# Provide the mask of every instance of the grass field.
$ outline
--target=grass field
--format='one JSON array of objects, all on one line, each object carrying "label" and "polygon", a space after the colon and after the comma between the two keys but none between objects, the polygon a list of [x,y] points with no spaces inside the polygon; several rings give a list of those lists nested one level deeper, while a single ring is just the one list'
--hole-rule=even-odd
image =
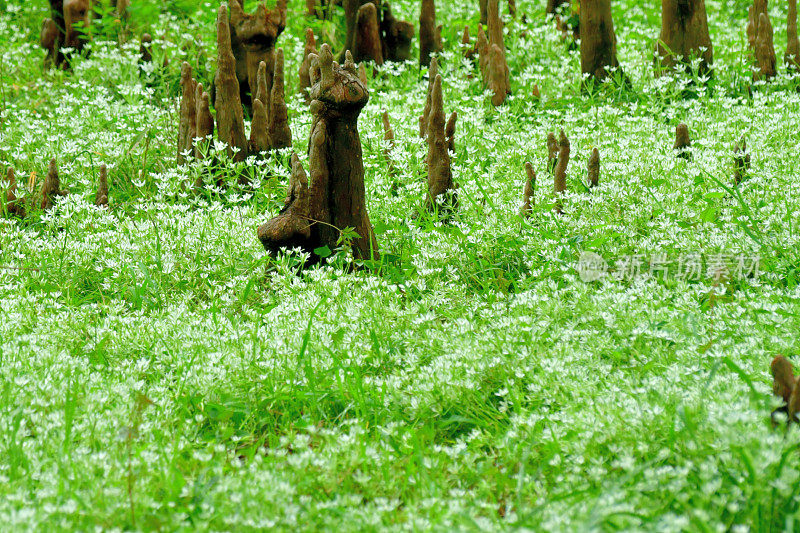
[{"label": "grass field", "polygon": [[[653,76],[652,51],[661,23],[656,1],[613,1],[619,58],[632,86],[581,93],[580,60],[545,17],[543,0],[518,0],[517,19],[505,18],[513,94],[502,108],[491,106],[475,69],[462,61],[458,43],[465,23],[477,32],[477,1],[438,1],[446,51],[441,58],[445,112],[459,111],[453,171],[460,188],[461,210],[450,225],[423,216],[426,145],[416,134],[428,80],[415,61],[370,71],[370,101],[360,117],[368,206],[385,261],[380,270],[352,270],[346,253],[298,276],[296,258],[269,259],[256,236],[256,227],[279,212],[289,171],[283,157],[223,167],[232,184],[240,171],[254,175],[256,192],[209,187],[199,196],[182,190],[203,164],[175,167],[180,62],[190,60],[203,83],[211,81],[217,56],[213,24],[217,3],[134,1],[131,24],[154,35],[155,66],[167,55],[170,65],[140,74],[137,38],[119,46],[113,17],[102,20],[89,57],[75,59],[72,71],[45,71],[37,39],[46,1],[0,0],[0,165],[41,181],[51,157],[57,157],[63,185],[72,192],[52,210],[22,221],[0,218],[0,530],[115,530],[218,531],[289,530],[512,530],[789,531],[800,528],[799,432],[771,429],[771,358],[800,354],[800,186],[800,78],[785,74],[751,87],[744,0],[706,0],[716,61],[713,84]],[[288,93],[294,93],[307,25],[336,46],[342,41],[341,13],[328,23],[305,18],[303,2],[290,0],[289,26],[278,42],[286,52]],[[545,136],[563,127],[573,145],[564,215],[554,214]],[[305,159],[311,117],[301,97],[289,101],[295,151]],[[539,174],[534,213],[524,221],[517,216],[527,160]],[[749,179],[733,189],[733,145],[744,135],[753,158]],[[576,268],[585,251],[602,256],[612,271],[598,281],[584,281]],[[672,148],[677,123],[686,122],[693,138],[693,161],[676,158]],[[99,163],[110,167],[110,209],[93,207]],[[387,109],[398,139],[391,156],[398,175],[388,172],[380,116]],[[775,1],[770,8],[779,58],[786,46],[786,5]],[[586,160],[593,146],[601,151],[600,188],[585,190]],[[397,17],[418,23],[418,1],[394,0]],[[529,98],[537,84],[542,101]]]}]

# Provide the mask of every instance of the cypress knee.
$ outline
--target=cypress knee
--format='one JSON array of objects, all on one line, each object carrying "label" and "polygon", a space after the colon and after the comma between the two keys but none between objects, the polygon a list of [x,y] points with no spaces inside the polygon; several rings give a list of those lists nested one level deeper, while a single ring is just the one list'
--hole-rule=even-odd
[{"label": "cypress knee", "polygon": [[371,61],[378,65],[383,65],[383,48],[379,29],[378,14],[375,4],[368,2],[358,9],[356,26],[357,34],[355,50],[353,50],[354,59],[356,62]]},{"label": "cypress knee", "polygon": [[662,22],[661,31],[657,47],[657,53],[656,64],[661,68],[658,70],[673,69],[679,62],[687,67],[691,59],[700,56],[699,74],[706,76],[711,74],[711,66],[713,62],[713,48],[709,34],[705,4],[705,0],[662,0]]},{"label": "cypress knee", "polygon": [[526,175],[526,180],[523,191],[523,201],[519,214],[525,218],[528,218],[531,214],[533,205],[535,205],[535,200],[534,196],[535,192],[536,175],[532,165],[529,161],[525,163]]},{"label": "cypress knee", "polygon": [[600,81],[607,79],[609,75],[609,70],[614,69],[621,73],[622,71],[617,59],[616,46],[616,39],[611,12],[610,0],[582,0],[581,5],[580,39],[581,70],[584,75],[588,75],[590,79]]},{"label": "cypress knee", "polygon": [[591,155],[588,161],[587,168],[588,180],[589,188],[593,188],[599,186],[600,170],[600,157],[598,148],[593,148]]},{"label": "cypress knee", "polygon": [[[248,154],[248,142],[245,134],[242,103],[240,97],[240,91],[239,82],[236,75],[236,61],[232,50],[230,28],[228,23],[227,8],[223,4],[218,10],[217,23],[218,62],[215,80],[216,93],[215,104],[218,139],[228,145],[228,156],[237,161],[244,161]],[[238,152],[234,155],[233,148],[238,148]]]},{"label": "cypress knee", "polygon": [[85,29],[90,26],[90,6],[88,0],[50,0],[51,17],[43,21],[40,36],[40,44],[48,52],[45,62],[47,66],[54,66],[65,69],[68,65],[68,57],[62,52],[62,48],[70,48],[80,52],[89,41],[84,33],[76,29],[76,25]]},{"label": "cypress knee", "polygon": [[428,151],[426,159],[428,189],[426,204],[429,210],[440,213],[446,218],[457,209],[458,202],[456,188],[452,177],[451,162],[446,135],[445,115],[443,108],[442,81],[441,75],[437,75],[434,82],[431,95],[431,110],[427,126],[427,135]]},{"label": "cypress knee", "polygon": [[20,218],[25,218],[26,213],[25,206],[21,200],[17,196],[17,187],[16,176],[13,168],[9,166],[7,169],[7,178],[8,183],[5,196],[5,209],[8,214]]},{"label": "cypress knee", "polygon": [[787,31],[787,48],[784,57],[784,61],[789,71],[796,72],[800,71],[800,40],[798,40],[797,23],[797,0],[788,0]]},{"label": "cypress knee", "polygon": [[407,21],[400,21],[395,18],[391,11],[390,5],[384,2],[383,15],[383,19],[381,25],[381,29],[383,36],[383,50],[384,60],[391,61],[406,61],[412,59],[411,46],[415,33],[414,25]]},{"label": "cypress knee", "polygon": [[282,49],[278,49],[276,54],[275,65],[272,88],[269,101],[269,133],[270,147],[273,149],[279,149],[291,147],[292,143],[292,137],[288,115],[288,108],[285,101],[284,78],[284,54]]},{"label": "cypress knee", "polygon": [[561,130],[558,145],[559,152],[554,172],[554,190],[556,197],[555,209],[557,213],[562,213],[563,205],[562,200],[562,196],[566,189],[566,185],[567,169],[570,157],[570,143],[563,130]]},{"label": "cypress knee", "polygon": [[309,143],[310,184],[297,156],[292,157],[292,176],[285,206],[279,215],[258,228],[258,237],[269,254],[277,254],[281,248],[299,247],[310,255],[310,265],[326,260],[316,250],[323,247],[333,250],[337,247],[340,231],[348,227],[353,228],[358,236],[352,243],[355,259],[377,259],[379,255],[377,242],[367,213],[361,143],[357,127],[358,117],[369,98],[369,91],[358,78],[357,70],[351,54],[346,53],[345,63],[341,66],[334,62],[330,47],[324,43],[318,57],[312,57],[312,101],[310,108],[313,118]]},{"label": "cypress knee", "polygon": [[427,65],[430,61],[432,55],[442,51],[439,42],[437,42],[436,23],[436,10],[434,0],[421,0],[420,21],[420,65]]},{"label": "cypress knee", "polygon": [[99,168],[98,188],[95,197],[95,205],[99,207],[107,207],[109,203],[108,194],[109,196],[109,191],[107,177],[107,166],[103,164]]},{"label": "cypress knee", "polygon": [[771,416],[774,426],[776,413],[784,413],[788,416],[787,424],[799,421],[797,415],[800,410],[800,389],[797,378],[794,375],[791,363],[784,356],[778,356],[773,359],[770,368],[773,379],[773,394],[782,400],[783,405],[772,412]]},{"label": "cypress knee", "polygon": [[308,27],[305,31],[305,37],[306,37],[303,60],[299,69],[299,90],[304,97],[307,103],[310,101],[309,90],[311,86],[309,70],[311,65],[310,58],[311,54],[317,54],[316,42],[313,30]]},{"label": "cypress knee", "polygon": [[48,171],[40,193],[40,207],[42,211],[46,211],[54,206],[56,197],[67,195],[67,191],[61,189],[59,173],[57,167],[56,161],[53,157],[49,164]]},{"label": "cypress knee", "polygon": [[[268,91],[272,86],[272,74],[274,70],[275,46],[277,40],[285,28],[287,21],[287,0],[277,0],[275,9],[269,10],[264,3],[259,3],[254,13],[245,13],[242,6],[242,0],[230,0],[230,26],[232,33],[232,51],[237,60],[237,75],[241,91],[240,98],[243,104],[249,108],[251,104],[248,92],[254,99],[259,65],[263,61],[267,66],[267,79]],[[242,69],[242,52],[244,56],[244,73]]]},{"label": "cypress knee", "polygon": [[677,153],[678,157],[688,160],[692,160],[691,145],[691,139],[689,134],[688,125],[681,123],[676,126],[676,141],[675,139],[674,149]]}]

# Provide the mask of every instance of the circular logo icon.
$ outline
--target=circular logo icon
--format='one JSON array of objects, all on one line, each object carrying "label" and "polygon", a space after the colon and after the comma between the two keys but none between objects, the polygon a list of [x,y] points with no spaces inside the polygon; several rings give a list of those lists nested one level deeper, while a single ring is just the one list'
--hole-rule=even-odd
[{"label": "circular logo icon", "polygon": [[577,270],[582,281],[589,283],[600,279],[606,275],[609,267],[605,260],[597,253],[583,251],[580,256],[577,267]]}]

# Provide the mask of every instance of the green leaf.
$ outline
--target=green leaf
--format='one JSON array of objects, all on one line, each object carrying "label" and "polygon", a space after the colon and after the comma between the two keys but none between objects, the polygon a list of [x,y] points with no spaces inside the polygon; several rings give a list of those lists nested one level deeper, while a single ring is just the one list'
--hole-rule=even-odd
[{"label": "green leaf", "polygon": [[325,258],[329,257],[332,253],[329,247],[327,246],[324,246],[314,249],[314,254],[319,256],[323,258]]},{"label": "green leaf", "polygon": [[705,222],[711,222],[717,219],[717,210],[715,206],[710,206],[703,211],[700,216],[701,220]]}]

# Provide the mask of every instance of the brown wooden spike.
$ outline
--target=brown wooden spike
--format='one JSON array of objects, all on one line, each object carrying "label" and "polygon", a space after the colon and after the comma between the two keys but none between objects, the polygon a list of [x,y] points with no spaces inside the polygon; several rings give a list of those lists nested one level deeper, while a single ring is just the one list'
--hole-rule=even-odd
[{"label": "brown wooden spike", "polygon": [[433,211],[438,210],[446,216],[457,208],[457,199],[452,174],[450,157],[445,132],[445,117],[443,109],[442,80],[441,75],[437,75],[434,81],[431,99],[431,110],[428,122],[428,153],[426,159],[428,174],[428,193],[425,201],[428,209]]},{"label": "brown wooden spike", "polygon": [[536,175],[532,165],[529,161],[525,163],[526,175],[526,180],[523,192],[523,203],[520,210],[520,215],[526,218],[528,218],[532,212],[533,205],[535,205],[535,196],[534,198],[535,191]]},{"label": "brown wooden spike", "polygon": [[[239,82],[236,75],[236,60],[231,49],[231,38],[227,6],[221,5],[217,14],[217,35],[218,51],[217,72],[215,78],[216,97],[215,103],[218,139],[228,145],[228,156],[237,162],[245,160],[248,154],[248,142],[245,133],[243,111],[240,93]],[[239,150],[234,154],[234,147]]]},{"label": "brown wooden spike", "polygon": [[306,5],[306,9],[307,15],[313,16],[317,16],[317,4],[316,0],[305,0]]},{"label": "brown wooden spike", "polygon": [[8,166],[6,180],[8,183],[6,191],[6,196],[5,200],[8,205],[17,201],[16,193],[17,189],[16,176],[14,169],[10,166]]},{"label": "brown wooden spike", "polygon": [[472,43],[469,28],[470,27],[465,25],[464,30],[462,36],[461,46],[464,57],[471,60],[474,56],[478,47]]},{"label": "brown wooden spike", "polygon": [[194,108],[190,106],[194,99],[194,94],[191,94],[194,88],[192,74],[192,69],[188,62],[182,62],[180,83],[182,90],[182,95],[179,113],[179,129],[177,147],[177,160],[178,164],[183,164],[186,159],[184,152],[190,145],[190,117],[194,112]]},{"label": "brown wooden spike", "polygon": [[396,19],[392,13],[391,8],[387,1],[382,2],[383,20],[381,27],[384,35],[384,59],[390,61],[406,61],[411,59],[411,46],[415,33],[414,25],[407,21],[400,21]]},{"label": "brown wooden spike", "polygon": [[434,0],[421,0],[421,6],[419,24],[420,22],[420,65],[427,65],[430,61],[433,54],[441,52],[436,35],[436,9]]},{"label": "brown wooden spike", "polygon": [[499,6],[499,0],[489,0],[487,8],[488,8],[488,41],[490,46],[495,45],[499,47],[504,57],[505,57],[505,48],[503,34],[503,23],[500,17]]},{"label": "brown wooden spike", "polygon": [[229,4],[230,19],[231,23],[235,25],[239,23],[245,19],[247,15],[244,11],[242,4],[242,0],[229,0],[228,4]]},{"label": "brown wooden spike", "polygon": [[420,137],[424,138],[427,134],[427,126],[431,109],[431,102],[433,86],[435,80],[438,75],[438,61],[436,57],[431,58],[428,74],[428,84],[426,102],[420,122]]},{"label": "brown wooden spike", "polygon": [[88,42],[85,30],[89,28],[90,23],[89,16],[90,6],[88,0],[64,0],[63,4],[64,24],[64,28],[65,34],[63,46],[75,49],[80,51]]},{"label": "brown wooden spike", "polygon": [[313,30],[308,27],[305,31],[305,35],[306,39],[303,58],[299,71],[299,89],[308,103],[310,101],[309,90],[312,84],[310,76],[311,62],[312,54],[317,54],[316,42]]},{"label": "brown wooden spike", "polygon": [[315,83],[311,91],[312,101],[310,108],[313,118],[309,143],[309,170],[312,179],[306,191],[296,197],[275,217],[258,228],[258,237],[269,254],[278,254],[282,248],[300,248],[309,255],[311,264],[324,261],[326,256],[317,251],[323,248],[333,250],[340,246],[343,228],[353,228],[358,236],[350,241],[355,259],[377,260],[380,256],[376,239],[367,213],[362,149],[357,125],[358,115],[369,100],[369,91],[358,79],[356,70],[351,58],[347,58],[344,66],[334,62],[330,46],[324,43],[315,62]]},{"label": "brown wooden spike", "polygon": [[479,68],[485,85],[487,83],[489,59],[489,55],[490,49],[488,40],[482,26],[479,26],[476,48],[479,58]]},{"label": "brown wooden spike", "polygon": [[197,125],[196,104],[196,90],[198,83],[193,77],[190,81],[189,92],[189,99],[186,111],[188,119],[188,131],[187,129],[184,148],[184,152],[193,150],[193,140],[197,135]]},{"label": "brown wooden spike", "polygon": [[52,158],[49,163],[48,170],[44,183],[40,192],[40,199],[41,197],[40,207],[44,212],[54,206],[56,196],[62,195],[63,197],[64,193],[60,188],[60,179],[55,158]]},{"label": "brown wooden spike", "polygon": [[107,207],[109,203],[109,191],[107,175],[107,167],[105,164],[101,164],[99,171],[98,183],[98,187],[95,198],[95,205],[99,207]]},{"label": "brown wooden spike", "polygon": [[499,106],[503,104],[510,93],[510,77],[509,68],[506,62],[504,53],[497,44],[491,44],[488,66],[488,78],[486,82],[489,89],[492,93],[491,101],[494,106]]},{"label": "brown wooden spike", "polygon": [[286,198],[284,203],[284,207],[290,206],[293,202],[297,201],[305,205],[299,206],[301,210],[307,212],[309,208],[308,198],[307,194],[308,188],[308,176],[297,154],[293,152],[291,159],[291,174]]},{"label": "brown wooden spike", "polygon": [[713,48],[708,28],[705,0],[662,0],[662,20],[661,31],[656,48],[657,57],[655,61],[658,75],[673,72],[676,64],[688,68],[692,59],[696,58],[700,59],[698,71],[702,75],[710,75],[713,61]]},{"label": "brown wooden spike", "polygon": [[758,15],[758,28],[756,40],[755,56],[757,61],[757,69],[753,75],[754,81],[765,80],[769,80],[776,76],[776,63],[777,63],[773,39],[773,29],[768,14],[763,12]]},{"label": "brown wooden spike", "polygon": [[553,132],[552,131],[547,133],[548,166],[548,171],[552,174],[554,171],[555,167],[558,156],[559,150],[558,142]]},{"label": "brown wooden spike", "polygon": [[357,33],[357,22],[358,12],[360,5],[360,0],[342,0],[342,5],[344,9],[345,15],[346,30],[345,45],[342,51],[338,57],[339,61],[343,62],[345,52],[349,50],[351,53],[357,51],[357,42],[358,38]]},{"label": "brown wooden spike", "polygon": [[791,422],[798,422],[798,416],[797,416],[800,411],[800,387],[795,386],[790,397],[788,401],[787,409],[788,419]]},{"label": "brown wooden spike", "polygon": [[269,115],[269,137],[272,149],[277,149],[291,147],[292,143],[292,136],[289,124],[288,109],[285,101],[284,82],[284,56],[283,49],[278,49],[276,53],[272,90],[270,100],[271,109]]},{"label": "brown wooden spike", "polygon": [[566,192],[566,185],[567,169],[570,157],[570,143],[563,130],[561,130],[558,144],[559,150],[557,162],[555,167],[554,178],[554,191],[557,197],[555,209],[557,213],[561,213],[563,208],[561,196]]},{"label": "brown wooden spike", "polygon": [[611,11],[610,0],[594,0],[590,2],[584,2],[581,6],[580,37],[581,70],[584,75],[588,75],[591,79],[601,81],[608,78],[610,69],[616,69],[621,74],[621,69],[617,58],[616,39]]},{"label": "brown wooden spike", "polygon": [[674,145],[674,149],[678,154],[679,157],[689,160],[692,160],[691,147],[691,139],[689,134],[688,125],[681,123],[676,126],[676,137]]},{"label": "brown wooden spike", "polygon": [[599,150],[595,147],[593,149],[589,159],[587,167],[588,171],[588,179],[589,187],[592,188],[599,186],[600,170],[600,157]]},{"label": "brown wooden spike", "polygon": [[25,218],[25,207],[21,200],[16,196],[17,188],[17,184],[15,172],[13,168],[10,165],[7,169],[7,174],[6,178],[8,182],[5,198],[5,206],[8,214],[21,218]]},{"label": "brown wooden spike", "polygon": [[371,61],[378,65],[383,65],[383,54],[381,37],[379,28],[378,13],[375,3],[367,2],[358,9],[356,27],[357,33],[355,50],[351,50],[356,62]]},{"label": "brown wooden spike", "polygon": [[48,67],[56,63],[60,48],[59,38],[62,36],[58,25],[52,18],[48,18],[43,21],[40,33],[40,45],[48,52],[45,61],[45,66]]},{"label": "brown wooden spike", "polygon": [[774,358],[771,364],[771,373],[773,377],[773,393],[788,403],[793,391],[796,387],[797,381],[794,375],[791,363],[783,356],[778,355]]},{"label": "brown wooden spike", "polygon": [[152,36],[147,33],[143,33],[140,39],[140,47],[139,51],[140,55],[140,62],[144,63],[148,63],[152,62],[152,55],[151,51],[152,43]]},{"label": "brown wooden spike", "polygon": [[266,109],[260,99],[256,98],[253,102],[253,116],[251,126],[251,132],[249,142],[249,150],[251,154],[256,154],[262,152],[268,151],[271,147],[270,139],[268,133],[268,121]]},{"label": "brown wooden spike", "polygon": [[746,33],[748,41],[749,48],[754,51],[756,46],[757,28],[757,16],[754,5],[750,5],[748,9],[748,22],[746,26]]},{"label": "brown wooden spike", "polygon": [[214,121],[210,111],[210,98],[208,93],[203,90],[203,85],[198,83],[196,90],[196,109],[197,137],[201,139],[195,147],[194,154],[197,159],[202,159],[207,152],[212,137],[214,132]]},{"label": "brown wooden spike", "polygon": [[453,111],[448,120],[446,126],[445,131],[445,135],[447,139],[448,145],[448,149],[451,154],[455,154],[455,142],[456,124],[458,117],[457,111]]},{"label": "brown wooden spike", "polygon": [[89,42],[85,31],[89,24],[90,5],[88,0],[50,0],[50,17],[43,22],[40,35],[40,43],[48,52],[44,62],[46,67],[55,66],[61,68],[68,68],[71,54],[63,52],[67,48],[79,51]]},{"label": "brown wooden spike", "polygon": [[276,7],[269,15],[270,20],[275,24],[281,27],[285,28],[287,23],[288,7],[288,0],[277,0]]},{"label": "brown wooden spike", "polygon": [[797,0],[788,0],[787,29],[787,48],[784,57],[784,61],[788,69],[795,72],[800,71],[800,39],[798,39],[797,22]]},{"label": "brown wooden spike", "polygon": [[384,132],[384,140],[389,141],[391,146],[393,147],[395,139],[395,135],[391,125],[389,116],[388,111],[384,111],[382,115],[382,121]]},{"label": "brown wooden spike", "polygon": [[270,90],[268,86],[267,65],[265,61],[260,61],[257,73],[257,88],[255,98],[261,100],[263,106],[269,111],[270,94]]},{"label": "brown wooden spike", "polygon": [[[232,51],[237,61],[236,70],[240,87],[240,98],[249,110],[253,98],[257,96],[257,79],[259,65],[262,61],[266,63],[267,87],[268,95],[271,90],[272,83],[271,78],[274,67],[275,43],[285,28],[286,24],[286,4],[285,0],[278,0],[275,9],[268,9],[264,2],[257,3],[255,13],[245,13],[242,7],[243,2],[239,0],[230,0],[231,15],[230,20]],[[262,100],[265,106],[269,109],[268,101]]]}]

